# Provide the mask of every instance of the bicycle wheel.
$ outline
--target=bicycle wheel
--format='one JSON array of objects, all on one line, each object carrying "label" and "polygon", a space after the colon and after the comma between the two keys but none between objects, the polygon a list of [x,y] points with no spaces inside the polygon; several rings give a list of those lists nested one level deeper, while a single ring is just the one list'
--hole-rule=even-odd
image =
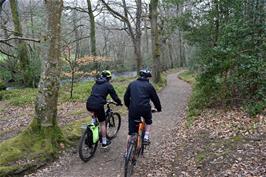
[{"label": "bicycle wheel", "polygon": [[96,151],[98,143],[98,141],[95,143],[93,143],[93,137],[92,132],[88,127],[85,132],[83,134],[80,139],[79,148],[79,156],[82,161],[86,162],[90,160],[92,158]]},{"label": "bicycle wheel", "polygon": [[112,114],[108,116],[107,121],[107,137],[108,139],[112,139],[116,137],[121,125],[121,117],[119,113],[112,113]]},{"label": "bicycle wheel", "polygon": [[135,144],[131,143],[130,144],[127,152],[127,156],[125,157],[124,172],[124,176],[126,177],[130,177],[133,173],[134,166],[136,162],[136,159],[134,159],[135,149]]},{"label": "bicycle wheel", "polygon": [[141,131],[139,133],[140,136],[138,137],[142,138],[140,140],[140,144],[136,149],[136,154],[138,158],[140,155],[143,156],[144,150],[144,146],[143,141],[144,137],[144,133],[145,132]]}]

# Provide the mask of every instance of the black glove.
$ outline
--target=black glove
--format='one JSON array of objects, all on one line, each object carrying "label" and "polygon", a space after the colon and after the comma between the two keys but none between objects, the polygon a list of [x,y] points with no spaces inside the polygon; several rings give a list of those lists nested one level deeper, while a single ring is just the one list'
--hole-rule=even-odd
[{"label": "black glove", "polygon": [[151,108],[151,112],[153,113],[158,112],[157,109],[153,108]]},{"label": "black glove", "polygon": [[157,109],[157,112],[161,112],[163,110],[155,108]]}]

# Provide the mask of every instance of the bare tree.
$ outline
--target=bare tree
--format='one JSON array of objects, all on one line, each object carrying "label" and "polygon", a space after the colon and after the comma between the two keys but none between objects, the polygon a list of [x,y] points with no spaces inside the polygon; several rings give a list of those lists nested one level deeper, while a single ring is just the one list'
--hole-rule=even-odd
[{"label": "bare tree", "polygon": [[[21,69],[22,71],[23,79],[23,83],[26,84],[31,84],[26,82],[30,81],[29,80],[29,75],[27,72],[29,64],[29,56],[27,48],[27,45],[24,40],[17,40],[18,57],[20,64]],[[23,34],[19,16],[17,2],[16,0],[10,0],[10,6],[12,14],[13,21],[14,27],[14,36],[21,38],[23,37]]]},{"label": "bare tree", "polygon": [[160,41],[159,37],[160,35],[159,33],[157,20],[158,14],[158,9],[157,11],[159,0],[151,0],[150,3],[150,9],[149,7],[150,13],[151,30],[152,38],[152,48],[153,66],[153,70],[154,76],[153,78],[155,83],[158,83],[160,80],[161,79],[160,74]]},{"label": "bare tree", "polygon": [[61,137],[61,133],[60,129],[57,124],[57,106],[59,86],[60,70],[60,35],[61,27],[60,22],[63,5],[63,0],[45,0],[45,6],[47,11],[48,17],[48,32],[47,36],[48,48],[48,54],[44,59],[44,63],[43,70],[39,87],[38,95],[36,101],[35,108],[35,112],[36,116],[32,122],[31,127],[33,131],[41,132],[43,136],[48,140],[44,141],[51,144],[48,146],[56,146]]},{"label": "bare tree", "polygon": [[[135,17],[136,18],[132,19],[133,17],[129,12],[127,4],[125,0],[122,0],[122,5],[124,13],[123,15],[117,11],[112,8],[111,7],[108,3],[105,2],[105,0],[101,0],[101,1],[107,9],[113,16],[121,21],[126,24],[126,28],[125,29],[126,31],[129,35],[132,41],[134,49],[135,58],[138,71],[142,66],[143,62],[141,50],[141,36],[142,34],[141,29],[141,25],[142,5],[142,1],[140,0],[136,0],[136,7],[137,5]],[[133,25],[132,21],[133,23],[134,21],[134,27]]]},{"label": "bare tree", "polygon": [[91,0],[87,0],[88,12],[90,19],[90,32],[91,48],[91,54],[94,56],[98,55],[96,53],[96,30],[94,16],[91,3]]},{"label": "bare tree", "polygon": [[95,61],[97,55],[96,50],[96,28],[94,16],[92,7],[91,0],[87,0],[88,12],[90,19],[90,32],[91,48],[91,53],[93,57],[94,55],[94,69],[96,70],[96,74],[98,71],[98,66],[97,61]]}]

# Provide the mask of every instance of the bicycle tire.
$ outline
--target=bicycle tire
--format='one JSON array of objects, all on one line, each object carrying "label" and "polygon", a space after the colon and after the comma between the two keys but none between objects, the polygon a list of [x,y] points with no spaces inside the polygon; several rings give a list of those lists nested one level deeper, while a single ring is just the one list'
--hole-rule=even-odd
[{"label": "bicycle tire", "polygon": [[[80,139],[79,148],[79,156],[82,161],[87,162],[93,157],[96,151],[98,145],[98,141],[95,143],[93,143],[92,137],[92,133],[90,129],[88,127],[84,132]],[[85,150],[87,153],[89,154],[85,154]]]},{"label": "bicycle tire", "polygon": [[127,152],[127,156],[125,158],[124,172],[124,176],[126,177],[130,177],[133,173],[134,165],[133,158],[135,151],[135,144],[131,143],[130,144]]},{"label": "bicycle tire", "polygon": [[112,139],[116,137],[121,125],[121,117],[119,113],[115,112],[110,115],[109,116],[107,119],[107,138],[111,140]]}]

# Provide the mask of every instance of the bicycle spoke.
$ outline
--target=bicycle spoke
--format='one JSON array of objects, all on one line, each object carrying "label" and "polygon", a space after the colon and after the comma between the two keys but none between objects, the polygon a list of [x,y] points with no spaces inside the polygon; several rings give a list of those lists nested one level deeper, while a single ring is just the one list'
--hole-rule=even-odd
[{"label": "bicycle spoke", "polygon": [[98,142],[95,143],[95,145],[92,141],[92,133],[91,131],[87,129],[83,134],[80,140],[79,149],[79,157],[80,157],[82,161],[86,162],[90,160],[93,156],[97,148]]},{"label": "bicycle spoke", "polygon": [[120,128],[121,120],[121,118],[119,114],[117,113],[112,113],[107,119],[107,137],[110,139],[114,139],[112,138],[116,137],[117,134]]}]

